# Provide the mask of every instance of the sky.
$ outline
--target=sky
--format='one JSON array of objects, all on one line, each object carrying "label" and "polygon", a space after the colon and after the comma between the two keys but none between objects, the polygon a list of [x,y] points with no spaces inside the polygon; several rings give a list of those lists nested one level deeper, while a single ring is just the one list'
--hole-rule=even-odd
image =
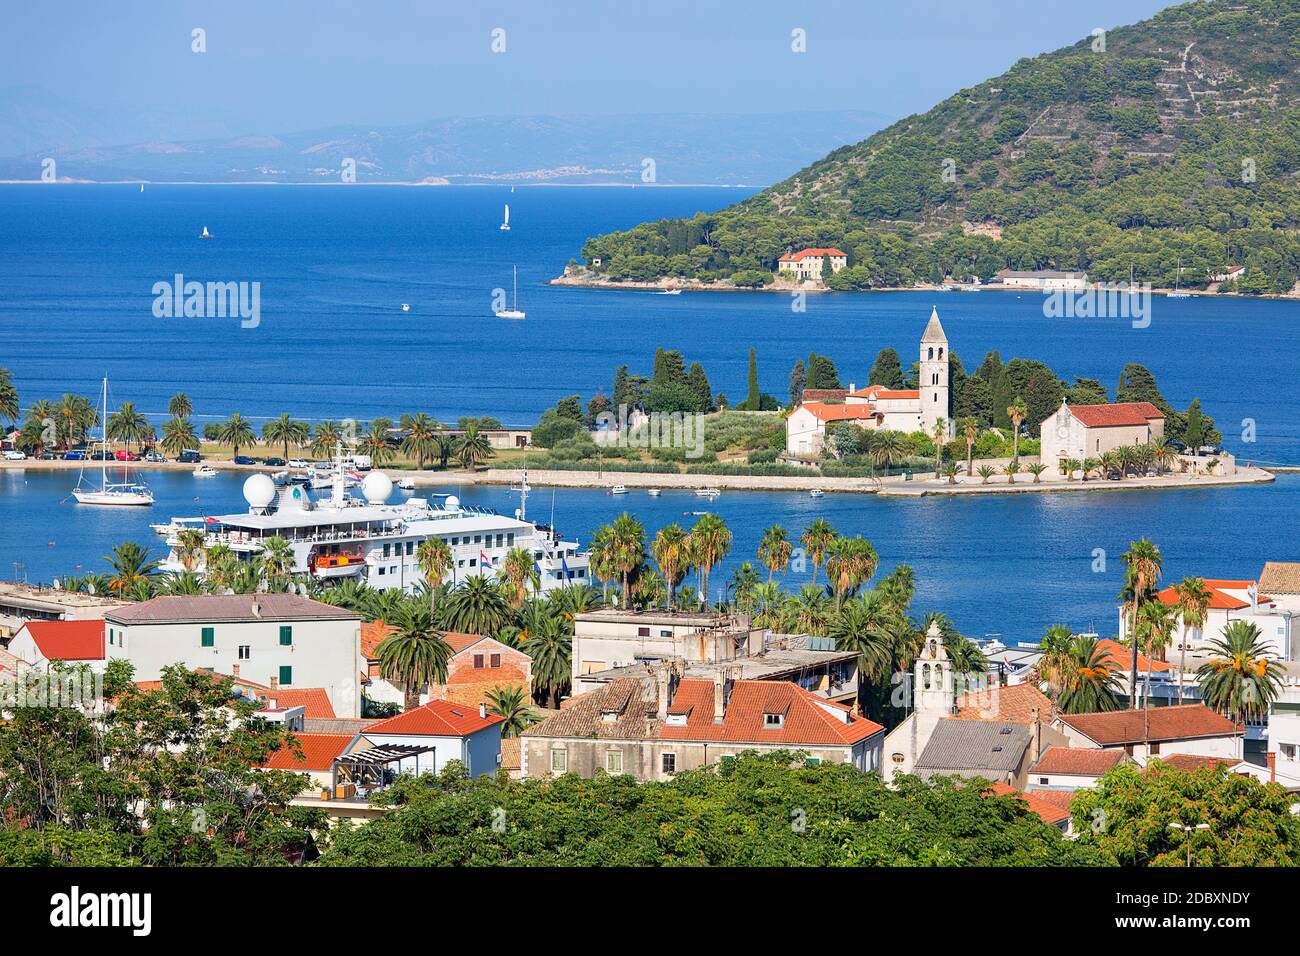
[{"label": "sky", "polygon": [[[272,133],[348,124],[399,125],[436,117],[511,114],[800,111],[814,109],[863,109],[898,117],[925,110],[956,90],[1003,71],[1019,58],[1063,46],[1104,28],[1141,20],[1167,4],[1158,0],[822,0],[802,5],[783,0],[522,0],[516,3],[487,0],[220,0],[72,0],[50,4],[9,4],[0,38],[0,91],[21,87],[99,108],[101,119],[143,110],[222,121],[235,132]],[[205,30],[207,52],[192,53],[192,30]],[[791,51],[794,29],[806,31],[806,53]],[[492,30],[505,30],[505,53],[492,53]]]}]

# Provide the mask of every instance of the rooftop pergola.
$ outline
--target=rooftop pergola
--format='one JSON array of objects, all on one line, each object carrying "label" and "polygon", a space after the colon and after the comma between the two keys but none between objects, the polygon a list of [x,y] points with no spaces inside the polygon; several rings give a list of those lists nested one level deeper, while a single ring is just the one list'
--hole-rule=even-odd
[{"label": "rooftop pergola", "polygon": [[[369,749],[350,753],[335,759],[332,765],[332,781],[334,788],[341,784],[354,783],[358,789],[378,789],[385,785],[390,765],[397,764],[401,773],[401,762],[414,758],[415,763],[414,772],[418,775],[422,769],[433,770],[436,766],[434,756],[436,746],[392,745],[380,745]],[[427,767],[421,768],[421,756],[428,755]]]}]

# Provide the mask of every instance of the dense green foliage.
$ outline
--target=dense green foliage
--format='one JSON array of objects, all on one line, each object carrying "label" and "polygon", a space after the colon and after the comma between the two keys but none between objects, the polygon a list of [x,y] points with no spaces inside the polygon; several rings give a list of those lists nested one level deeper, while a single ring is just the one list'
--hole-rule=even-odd
[{"label": "dense green foliage", "polygon": [[974,276],[986,279],[1001,269],[1083,268],[1096,280],[1119,282],[1134,276],[1157,286],[1185,285],[1203,286],[1229,262],[1248,266],[1237,290],[1248,293],[1290,291],[1300,263],[1300,185],[1300,87],[1293,61],[1300,52],[1300,0],[1208,0],[1168,8],[1145,22],[1108,31],[1102,50],[1091,36],[1057,51],[1017,62],[1011,69],[825,158],[736,206],[683,220],[663,220],[587,240],[582,253],[588,263],[601,257],[600,276],[640,281],[668,275],[755,285],[786,251],[813,246],[837,246],[849,255],[849,265],[827,281],[833,289],[869,288]]},{"label": "dense green foliage", "polygon": [[941,782],[929,787],[914,778],[902,778],[898,791],[848,765],[803,766],[795,754],[744,755],[724,767],[681,772],[672,781],[637,784],[631,777],[600,774],[588,781],[569,775],[552,782],[469,779],[453,773],[405,782],[389,791],[397,807],[378,820],[335,835],[321,865],[459,866],[480,865],[555,866],[1020,866],[1100,864],[1100,854],[1077,847],[1011,798],[986,796],[979,787]]}]

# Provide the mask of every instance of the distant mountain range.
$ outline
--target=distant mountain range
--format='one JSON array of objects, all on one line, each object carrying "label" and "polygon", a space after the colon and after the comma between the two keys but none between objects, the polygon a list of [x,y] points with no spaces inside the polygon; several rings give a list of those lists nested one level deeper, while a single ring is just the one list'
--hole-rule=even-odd
[{"label": "distant mountain range", "polygon": [[[446,118],[400,127],[347,126],[274,135],[227,135],[232,121],[150,114],[114,118],[113,127],[141,132],[139,140],[113,144],[103,113],[42,94],[39,90],[0,91],[0,154],[0,180],[37,180],[44,157],[56,158],[59,178],[96,181],[144,180],[155,181],[338,183],[349,159],[355,166],[357,182],[560,184],[655,182],[659,184],[764,185],[780,180],[833,149],[856,141],[887,124],[889,118],[871,111],[823,111],[802,113],[509,116]],[[180,135],[162,136],[166,129],[180,130]]]}]

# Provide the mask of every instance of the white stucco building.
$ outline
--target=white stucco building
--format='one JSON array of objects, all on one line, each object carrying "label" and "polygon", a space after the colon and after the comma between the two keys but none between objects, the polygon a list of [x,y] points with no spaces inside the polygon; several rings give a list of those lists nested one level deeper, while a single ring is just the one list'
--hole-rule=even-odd
[{"label": "white stucco building", "polygon": [[1064,475],[1066,461],[1100,457],[1106,453],[1122,446],[1150,443],[1164,436],[1164,414],[1150,402],[1142,402],[1071,406],[1064,401],[1060,408],[1041,424],[1041,444],[1040,461],[1050,468],[1054,466]]},{"label": "white stucco building", "polygon": [[1026,271],[1003,270],[996,274],[1004,286],[1011,288],[1020,288],[1047,291],[1080,291],[1087,288],[1088,276],[1086,272],[1048,270]]},{"label": "white stucco building", "polygon": [[285,592],[246,595],[163,596],[112,611],[104,619],[107,657],[129,659],[134,666],[136,681],[159,680],[164,667],[176,664],[249,678],[271,688],[322,687],[339,717],[360,717],[360,680],[367,667],[360,651],[360,618],[356,613]]},{"label": "white stucco building", "polygon": [[783,254],[778,261],[778,273],[790,273],[801,280],[812,279],[821,280],[825,261],[829,259],[831,269],[834,274],[847,266],[847,254],[837,248],[807,248],[797,252]]},{"label": "white stucco building", "polygon": [[[1293,625],[1296,612],[1284,607],[1270,595],[1263,593],[1257,581],[1251,580],[1203,579],[1211,597],[1203,628],[1189,628],[1180,616],[1174,624],[1169,659],[1178,661],[1180,654],[1204,654],[1209,652],[1209,642],[1221,639],[1227,626],[1234,621],[1244,621],[1257,627],[1267,647],[1267,653],[1282,660],[1294,660]],[[1177,606],[1178,596],[1172,585],[1156,593],[1155,598],[1169,607]],[[1128,640],[1129,626],[1124,605],[1118,608],[1120,640]]]},{"label": "white stucco building", "polygon": [[462,762],[471,777],[495,774],[500,766],[502,717],[487,713],[485,705],[471,707],[450,701],[435,699],[417,708],[366,726],[359,735],[366,746],[382,747],[391,745],[413,747],[433,747],[433,766],[422,769],[440,773],[451,760]]}]

